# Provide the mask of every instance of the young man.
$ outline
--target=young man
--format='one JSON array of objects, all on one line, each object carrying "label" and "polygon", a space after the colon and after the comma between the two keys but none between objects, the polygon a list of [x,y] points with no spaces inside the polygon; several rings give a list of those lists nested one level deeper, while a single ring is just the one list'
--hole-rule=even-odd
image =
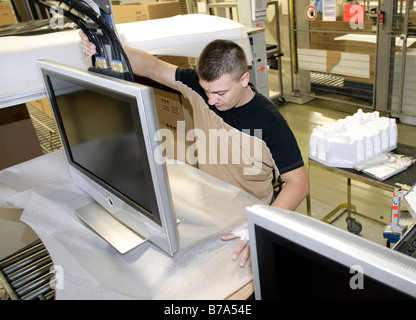
[{"label": "young man", "polygon": [[[295,210],[309,192],[309,181],[295,137],[284,119],[274,104],[267,98],[258,93],[249,83],[247,60],[243,49],[233,42],[226,40],[215,40],[206,46],[199,58],[197,70],[182,68],[172,65],[142,51],[129,48],[125,48],[134,73],[140,76],[148,78],[179,91],[189,100],[193,108],[193,119],[195,127],[202,130],[211,141],[205,143],[206,150],[198,149],[199,169],[243,189],[257,198],[272,206],[289,210]],[[241,252],[240,265],[251,264],[249,244],[240,240],[233,254],[233,260],[237,260]],[[279,175],[285,182],[285,186],[274,200],[272,180]],[[85,35],[80,31],[84,52],[89,55],[96,53],[94,44],[90,43]],[[223,236],[222,240],[230,240],[236,237],[236,232]],[[199,156],[205,152],[205,159]],[[213,129],[215,129],[215,135],[211,135]]]}]

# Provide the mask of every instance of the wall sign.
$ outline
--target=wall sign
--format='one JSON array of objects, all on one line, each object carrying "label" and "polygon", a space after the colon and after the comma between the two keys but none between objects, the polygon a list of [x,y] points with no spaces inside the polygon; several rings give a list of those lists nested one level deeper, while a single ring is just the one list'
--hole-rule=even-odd
[{"label": "wall sign", "polygon": [[315,20],[317,15],[317,11],[315,6],[311,5],[306,8],[306,13],[305,11],[307,19],[311,21]]}]

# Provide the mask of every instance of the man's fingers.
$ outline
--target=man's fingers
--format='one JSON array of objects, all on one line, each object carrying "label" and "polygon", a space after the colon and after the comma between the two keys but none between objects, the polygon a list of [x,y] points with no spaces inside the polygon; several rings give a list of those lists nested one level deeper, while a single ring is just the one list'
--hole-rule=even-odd
[{"label": "man's fingers", "polygon": [[[246,241],[240,240],[237,244],[232,255],[232,260],[235,261],[240,257],[240,258],[239,266],[243,268],[248,263],[250,267],[252,265],[251,261],[250,250],[250,245],[245,242]],[[232,233],[228,233],[228,234],[221,236],[221,239],[226,241],[229,240],[235,239],[237,237]]]},{"label": "man's fingers", "polygon": [[235,238],[235,235],[232,233],[228,233],[228,234],[221,236],[221,240],[225,240],[226,241],[231,240]]},{"label": "man's fingers", "polygon": [[84,53],[90,56],[96,53],[96,46],[92,43],[90,42],[88,38],[82,30],[80,30],[79,33],[81,40],[81,46],[83,50]]},{"label": "man's fingers", "polygon": [[250,249],[250,245],[247,245],[243,253],[241,258],[240,259],[240,267],[244,267],[248,261],[249,266],[251,266],[252,265],[251,260]]},{"label": "man's fingers", "polygon": [[234,261],[238,259],[239,256],[243,250],[246,245],[246,243],[245,242],[240,240],[237,244],[233,253],[232,258]]}]

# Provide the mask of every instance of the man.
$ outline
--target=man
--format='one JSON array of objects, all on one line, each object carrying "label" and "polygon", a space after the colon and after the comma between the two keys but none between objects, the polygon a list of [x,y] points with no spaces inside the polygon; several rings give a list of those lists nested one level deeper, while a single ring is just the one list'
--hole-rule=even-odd
[{"label": "man", "polygon": [[[285,120],[272,102],[257,92],[249,83],[249,76],[246,57],[243,49],[233,42],[226,40],[215,40],[206,46],[199,58],[197,70],[181,68],[158,59],[140,50],[125,48],[134,73],[140,76],[148,78],[181,92],[190,102],[193,108],[193,118],[195,127],[202,130],[208,137],[212,129],[216,129],[217,137],[226,144],[231,140],[231,147],[224,159],[219,159],[221,150],[213,140],[207,143],[207,158],[212,159],[211,155],[216,154],[216,161],[199,161],[198,168],[218,178],[237,186],[259,199],[272,206],[293,211],[299,205],[309,192],[309,181],[297,143]],[[244,267],[247,262],[251,265],[249,245],[244,241],[240,240],[233,254],[233,260],[237,260],[241,253],[240,266]],[[274,200],[272,182],[279,174],[285,182],[285,186]],[[81,31],[82,45],[86,54],[91,55],[96,53],[95,47]],[[243,235],[239,231],[222,236],[222,240],[230,240],[238,236],[243,240]],[[238,158],[229,161],[236,154]]]}]

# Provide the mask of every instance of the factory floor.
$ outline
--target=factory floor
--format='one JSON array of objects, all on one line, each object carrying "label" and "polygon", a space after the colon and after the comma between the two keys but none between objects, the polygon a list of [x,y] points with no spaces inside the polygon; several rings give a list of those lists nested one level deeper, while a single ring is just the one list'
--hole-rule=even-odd
[{"label": "factory floor", "polygon": [[[303,105],[294,104],[287,102],[278,107],[290,125],[297,139],[306,163],[308,157],[309,149],[309,138],[312,131],[317,125],[323,125],[355,113],[357,108],[317,99]],[[384,226],[390,222],[392,193],[357,182],[352,181],[352,202],[357,206],[357,211],[378,221],[378,223],[360,216],[356,218],[364,226],[360,235],[384,246],[386,242],[382,234]],[[319,219],[339,204],[346,202],[346,178],[334,175],[317,168],[311,168],[310,175],[312,206],[312,217]],[[35,240],[37,236],[32,230],[19,221],[21,210],[0,208],[0,260]],[[416,126],[398,124],[398,142],[416,146]],[[335,226],[346,229],[345,215],[334,222]],[[295,210],[306,215],[306,200]]]}]

